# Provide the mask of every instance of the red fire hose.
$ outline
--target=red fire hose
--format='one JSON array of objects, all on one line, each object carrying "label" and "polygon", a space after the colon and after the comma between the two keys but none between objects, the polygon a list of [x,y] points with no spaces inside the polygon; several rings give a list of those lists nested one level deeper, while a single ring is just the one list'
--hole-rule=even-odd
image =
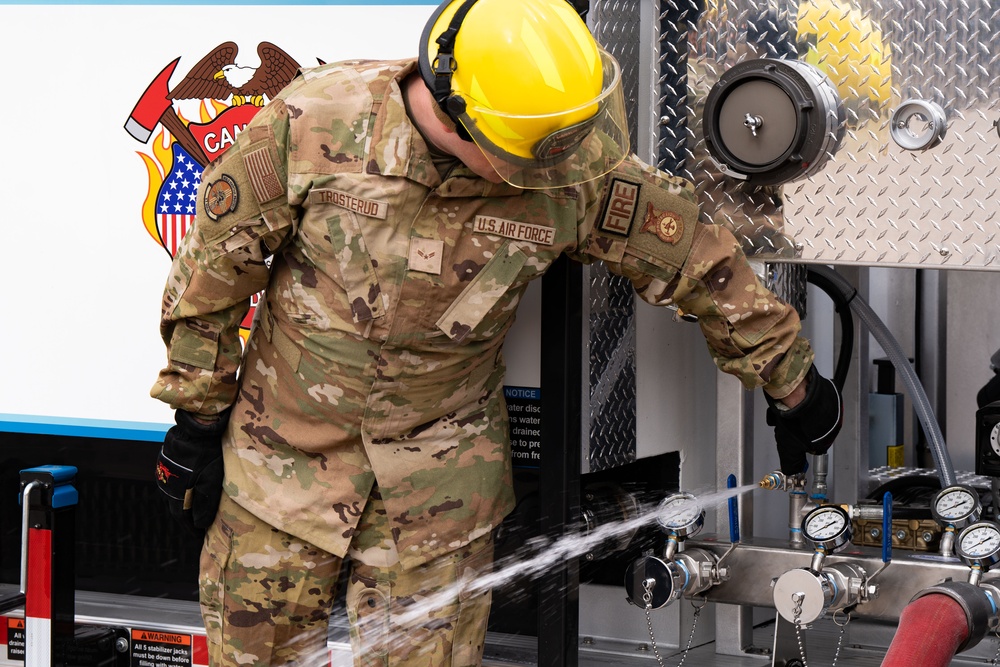
[{"label": "red fire hose", "polygon": [[958,602],[947,595],[939,593],[932,593],[916,599],[906,606],[901,615],[898,629],[880,667],[947,667],[960,647],[969,637],[969,622],[966,613]]}]

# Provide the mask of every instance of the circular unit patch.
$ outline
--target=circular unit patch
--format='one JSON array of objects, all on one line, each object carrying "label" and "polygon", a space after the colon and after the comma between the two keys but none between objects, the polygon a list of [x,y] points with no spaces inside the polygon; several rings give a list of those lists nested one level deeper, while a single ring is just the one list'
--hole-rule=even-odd
[{"label": "circular unit patch", "polygon": [[206,190],[204,204],[205,212],[213,221],[236,210],[239,198],[238,188],[234,180],[227,175],[223,174],[220,179],[209,184]]}]

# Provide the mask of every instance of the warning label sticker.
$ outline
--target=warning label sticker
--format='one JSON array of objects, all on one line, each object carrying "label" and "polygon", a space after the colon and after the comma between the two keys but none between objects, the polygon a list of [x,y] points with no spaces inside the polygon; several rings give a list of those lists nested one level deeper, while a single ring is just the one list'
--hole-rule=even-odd
[{"label": "warning label sticker", "polygon": [[16,618],[6,618],[6,636],[7,660],[25,662],[25,644],[26,640],[25,631],[25,620]]},{"label": "warning label sticker", "polygon": [[536,468],[541,466],[541,407],[540,388],[505,386],[504,391],[508,411],[513,465],[520,468]]},{"label": "warning label sticker", "polygon": [[132,644],[131,667],[192,667],[192,635],[150,630],[132,629]]}]

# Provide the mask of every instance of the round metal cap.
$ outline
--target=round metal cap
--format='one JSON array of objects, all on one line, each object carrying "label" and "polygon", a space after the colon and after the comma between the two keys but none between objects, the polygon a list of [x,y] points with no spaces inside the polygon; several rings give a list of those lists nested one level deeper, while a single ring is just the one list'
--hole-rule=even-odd
[{"label": "round metal cap", "polygon": [[890,134],[895,143],[905,150],[916,151],[929,149],[939,144],[945,136],[947,128],[947,122],[945,112],[939,105],[932,101],[914,99],[910,99],[905,101],[894,111],[890,120]]},{"label": "round metal cap", "polygon": [[765,167],[780,159],[800,137],[799,120],[795,105],[782,88],[772,81],[762,78],[747,80],[733,89],[720,105],[718,120],[719,137],[729,152],[742,163],[761,167]]},{"label": "round metal cap", "polygon": [[[628,600],[633,604],[641,608],[646,608],[648,602],[651,609],[659,609],[675,599],[673,578],[675,573],[671,567],[672,564],[652,556],[644,556],[631,563],[627,568],[624,582]],[[649,600],[644,599],[648,593]]]},{"label": "round metal cap", "polygon": [[725,174],[753,185],[774,185],[806,177],[818,171],[838,149],[845,130],[846,111],[835,86],[825,74],[814,66],[796,60],[758,59],[737,64],[724,73],[708,94],[703,117],[703,131],[708,151]]},{"label": "round metal cap", "polygon": [[822,617],[831,599],[829,583],[825,577],[810,570],[801,568],[788,571],[779,577],[772,591],[775,608],[788,622],[807,625]]}]

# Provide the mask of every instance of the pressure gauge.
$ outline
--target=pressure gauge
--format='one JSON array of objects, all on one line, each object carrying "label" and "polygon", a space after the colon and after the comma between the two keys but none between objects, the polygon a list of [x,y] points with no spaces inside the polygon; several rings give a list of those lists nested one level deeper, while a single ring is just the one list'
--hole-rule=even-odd
[{"label": "pressure gauge", "polygon": [[834,553],[848,544],[851,538],[851,524],[848,514],[843,508],[833,505],[826,505],[813,510],[803,519],[801,528],[803,535],[815,548],[824,550],[828,553]]},{"label": "pressure gauge", "polygon": [[662,528],[675,534],[679,537],[683,537],[697,533],[704,524],[704,511],[694,496],[687,493],[678,493],[667,497],[660,504],[657,510],[657,521]]},{"label": "pressure gauge", "polygon": [[959,530],[978,520],[982,510],[978,493],[966,486],[956,485],[942,489],[936,496],[932,503],[931,510],[934,519],[943,525],[952,527]]},{"label": "pressure gauge", "polygon": [[968,525],[959,535],[956,547],[957,554],[967,565],[980,567],[984,572],[1000,560],[1000,526],[990,521],[984,521]]}]

